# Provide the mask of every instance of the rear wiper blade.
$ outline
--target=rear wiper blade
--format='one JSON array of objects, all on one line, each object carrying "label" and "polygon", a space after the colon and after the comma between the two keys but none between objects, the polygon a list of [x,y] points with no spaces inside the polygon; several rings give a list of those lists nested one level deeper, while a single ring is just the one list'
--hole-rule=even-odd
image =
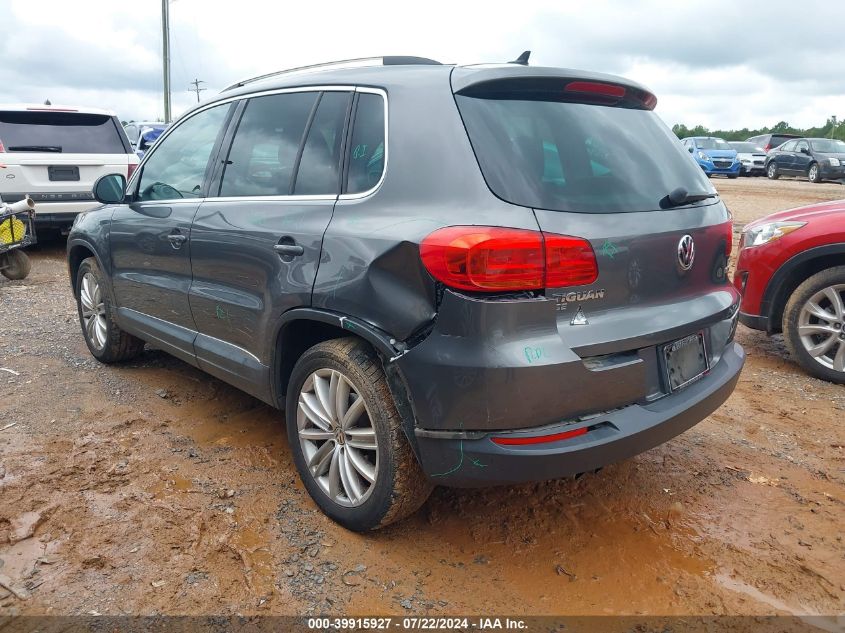
[{"label": "rear wiper blade", "polygon": [[702,192],[696,193],[689,193],[684,187],[678,187],[672,191],[660,201],[660,208],[666,209],[717,197],[717,193]]},{"label": "rear wiper blade", "polygon": [[58,153],[62,152],[62,146],[30,145],[21,145],[19,146],[9,146],[7,151],[31,151],[36,152],[40,151],[47,152],[54,152]]}]

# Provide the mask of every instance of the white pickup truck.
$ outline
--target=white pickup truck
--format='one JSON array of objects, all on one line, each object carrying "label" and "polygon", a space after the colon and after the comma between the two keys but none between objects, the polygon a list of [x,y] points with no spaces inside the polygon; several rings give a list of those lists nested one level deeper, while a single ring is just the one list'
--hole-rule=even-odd
[{"label": "white pickup truck", "polygon": [[140,162],[114,112],[98,109],[50,105],[0,104],[0,162],[7,167],[0,172],[0,198],[7,203],[16,202],[28,194],[37,204],[36,228],[69,230],[77,213],[99,206],[92,194],[93,183],[101,176],[114,173],[129,177]]}]

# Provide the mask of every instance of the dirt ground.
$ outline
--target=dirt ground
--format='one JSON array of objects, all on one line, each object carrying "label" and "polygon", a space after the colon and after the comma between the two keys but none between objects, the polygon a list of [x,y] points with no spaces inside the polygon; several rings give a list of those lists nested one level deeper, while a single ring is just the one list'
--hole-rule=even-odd
[{"label": "dirt ground", "polygon": [[[348,533],[325,518],[306,495],[292,463],[280,413],[161,352],[148,349],[135,363],[106,367],[92,360],[83,342],[68,282],[61,241],[33,250],[34,270],[25,281],[0,283],[0,368],[0,414],[0,586],[0,614],[473,614],[792,614],[841,616],[845,611],[845,388],[810,378],[788,359],[782,340],[741,328],[737,336],[749,354],[737,391],[715,414],[683,435],[638,457],[578,479],[472,491],[437,489],[427,504],[411,519],[368,536]],[[713,180],[735,215],[737,226],[773,211],[821,200],[845,198],[845,186],[784,180]],[[842,626],[845,618],[830,617],[831,627]]]}]

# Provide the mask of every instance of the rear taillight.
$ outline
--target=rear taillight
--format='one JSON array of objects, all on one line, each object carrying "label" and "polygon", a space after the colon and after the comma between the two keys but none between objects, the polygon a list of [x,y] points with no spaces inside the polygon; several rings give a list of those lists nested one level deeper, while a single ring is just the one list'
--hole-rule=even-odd
[{"label": "rear taillight", "polygon": [[590,244],[587,240],[580,238],[554,234],[544,234],[546,274],[545,287],[551,288],[592,284],[597,279],[598,269],[594,252]]},{"label": "rear taillight", "polygon": [[764,148],[764,151],[768,153],[769,152],[771,148],[771,144],[766,144]]},{"label": "rear taillight", "polygon": [[5,149],[3,144],[1,139],[0,142],[0,153],[5,153]]},{"label": "rear taillight", "polygon": [[527,290],[590,284],[598,277],[598,271],[595,256],[589,242],[580,238],[521,229],[480,226],[454,226],[437,230],[426,237],[419,246],[422,262],[431,275],[451,288],[475,291],[495,292]]},{"label": "rear taillight", "polygon": [[138,163],[130,163],[128,164],[127,175],[127,181],[130,179],[138,167]]},{"label": "rear taillight", "polygon": [[726,241],[725,252],[726,257],[729,257],[731,255],[733,248],[733,227],[732,216],[729,216],[729,220],[724,225],[726,233],[725,237]]}]

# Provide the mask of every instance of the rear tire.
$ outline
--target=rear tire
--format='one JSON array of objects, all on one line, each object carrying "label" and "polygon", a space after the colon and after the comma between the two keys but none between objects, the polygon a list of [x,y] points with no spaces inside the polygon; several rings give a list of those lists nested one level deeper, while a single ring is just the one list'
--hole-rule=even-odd
[{"label": "rear tire", "polygon": [[821,171],[817,162],[810,165],[808,172],[808,179],[811,183],[818,184],[822,182]]},{"label": "rear tire", "polygon": [[77,272],[75,288],[79,318],[84,338],[90,352],[100,362],[107,364],[129,360],[140,354],[144,347],[144,341],[120,329],[115,320],[115,308],[108,293],[104,277],[95,258],[89,257],[82,261]]},{"label": "rear tire", "polygon": [[821,379],[840,384],[845,384],[845,302],[845,265],[822,271],[810,277],[796,288],[786,305],[782,323],[786,345],[790,353],[807,372]]},{"label": "rear tire", "polygon": [[31,270],[31,262],[27,255],[20,250],[11,250],[4,255],[0,255],[0,264],[4,267],[0,271],[8,280],[20,280],[26,278]]},{"label": "rear tire", "polygon": [[777,180],[780,176],[778,168],[776,163],[773,161],[767,166],[766,171],[767,177],[771,180]]},{"label": "rear tire", "polygon": [[295,364],[288,386],[286,401],[286,419],[289,444],[302,481],[314,501],[328,517],[350,530],[361,532],[379,528],[406,517],[415,512],[428,498],[433,487],[422,471],[407,440],[378,356],[366,342],[352,337],[322,342],[308,349]]}]

